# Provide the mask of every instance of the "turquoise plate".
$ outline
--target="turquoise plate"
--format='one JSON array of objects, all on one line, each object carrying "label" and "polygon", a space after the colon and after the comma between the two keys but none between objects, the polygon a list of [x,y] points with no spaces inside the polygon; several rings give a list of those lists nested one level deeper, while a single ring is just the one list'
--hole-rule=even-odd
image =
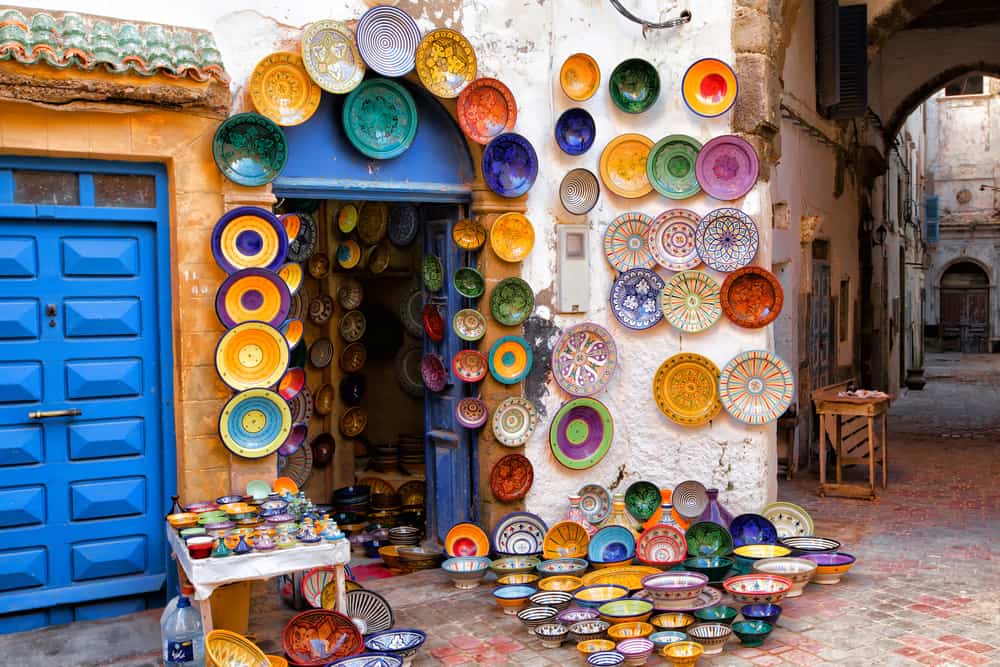
[{"label": "turquoise plate", "polygon": [[268,184],[277,177],[287,163],[288,151],[284,133],[278,125],[261,114],[249,112],[235,115],[222,122],[215,132],[212,145],[213,157],[218,168],[227,179],[240,185],[254,187]]},{"label": "turquoise plate", "polygon": [[343,124],[348,138],[352,145],[363,154],[374,159],[388,159],[396,157],[408,149],[416,136],[418,122],[416,106],[412,96],[401,84],[388,79],[374,78],[365,81],[348,95],[343,105]]}]

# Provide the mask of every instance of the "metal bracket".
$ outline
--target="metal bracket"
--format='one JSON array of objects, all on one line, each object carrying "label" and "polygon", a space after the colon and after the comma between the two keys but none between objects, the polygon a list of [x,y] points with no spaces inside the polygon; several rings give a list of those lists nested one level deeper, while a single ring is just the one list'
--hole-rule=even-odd
[{"label": "metal bracket", "polygon": [[626,18],[642,26],[642,33],[645,40],[647,37],[647,31],[660,29],[675,28],[690,22],[692,18],[692,13],[688,10],[681,11],[680,17],[657,23],[645,20],[637,16],[628,10],[621,4],[620,0],[609,0],[612,6],[621,14]]}]

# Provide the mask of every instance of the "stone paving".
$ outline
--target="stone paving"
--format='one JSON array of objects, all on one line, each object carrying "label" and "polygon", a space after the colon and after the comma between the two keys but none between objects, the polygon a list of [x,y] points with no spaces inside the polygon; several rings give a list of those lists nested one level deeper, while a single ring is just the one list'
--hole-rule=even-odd
[{"label": "stone paving", "polygon": [[[817,534],[838,538],[859,561],[839,586],[809,585],[804,596],[783,602],[784,611],[770,639],[759,649],[742,648],[734,637],[722,655],[703,658],[698,665],[784,667],[822,665],[874,666],[886,665],[971,666],[1000,665],[1000,533],[997,450],[1000,446],[1000,384],[995,379],[1000,368],[1000,356],[937,355],[929,359],[926,391],[910,393],[895,403],[891,416],[889,488],[877,502],[816,497],[816,474],[805,472],[792,482],[781,481],[780,498],[803,505],[814,517]],[[514,617],[503,615],[492,600],[488,584],[468,592],[454,589],[439,570],[368,582],[364,585],[385,595],[395,608],[396,626],[426,629],[429,641],[413,663],[418,666],[516,665],[522,667],[584,664],[573,646],[545,650]],[[116,667],[149,667],[156,665],[157,613],[149,612],[120,619],[56,627],[20,635],[0,636],[0,665],[112,665]],[[255,596],[251,632],[266,651],[280,653],[280,629],[293,612],[276,605],[270,589],[262,586]],[[851,469],[846,476],[861,479],[864,471]],[[656,656],[647,665],[668,664]]]}]

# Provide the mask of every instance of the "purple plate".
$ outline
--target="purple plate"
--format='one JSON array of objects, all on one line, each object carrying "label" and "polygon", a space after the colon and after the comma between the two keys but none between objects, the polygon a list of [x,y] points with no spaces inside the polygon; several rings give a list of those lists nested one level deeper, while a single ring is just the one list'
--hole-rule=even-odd
[{"label": "purple plate", "polygon": [[287,285],[276,272],[254,268],[248,268],[230,274],[223,282],[217,292],[215,306],[217,315],[224,326],[230,328],[247,321],[263,321],[273,327],[279,327],[286,319],[290,308],[291,298]]},{"label": "purple plate", "polygon": [[289,456],[299,449],[305,440],[308,430],[308,425],[303,423],[298,423],[293,425],[286,440],[277,450],[278,454],[284,456]]},{"label": "purple plate", "polygon": [[749,513],[739,515],[733,519],[729,527],[729,531],[732,536],[735,547],[757,544],[777,544],[778,540],[777,530],[771,522],[761,515]]},{"label": "purple plate", "polygon": [[288,249],[288,236],[279,220],[271,212],[257,206],[242,206],[227,212],[216,223],[211,236],[211,247],[213,255],[219,266],[229,274],[241,269],[255,267],[275,271],[285,262]]},{"label": "purple plate", "polygon": [[435,392],[439,392],[443,390],[447,383],[448,374],[442,360],[438,355],[432,354],[427,354],[422,358],[420,366],[421,376],[425,387],[429,390]]},{"label": "purple plate", "polygon": [[511,198],[520,196],[528,192],[533,185],[538,175],[538,159],[534,148],[526,138],[516,133],[505,133],[494,138],[484,149],[482,159],[482,171],[486,182],[490,189],[501,196]]},{"label": "purple plate", "polygon": [[564,404],[551,421],[549,437],[550,447],[555,458],[567,468],[579,470],[590,468],[602,460],[610,448],[614,433],[613,417],[605,405],[596,399],[585,397],[578,397]]},{"label": "purple plate", "polygon": [[460,425],[466,428],[471,429],[479,428],[485,424],[489,416],[489,411],[485,404],[481,399],[473,397],[466,397],[458,401],[455,408],[455,416]]},{"label": "purple plate", "polygon": [[593,144],[596,136],[596,127],[594,119],[589,112],[581,108],[570,108],[560,116],[555,125],[555,139],[562,151],[571,156],[578,156],[587,152]]},{"label": "purple plate", "polygon": [[815,553],[805,554],[800,557],[811,561],[821,566],[841,566],[850,564],[856,562],[856,556],[842,552],[830,552],[828,553]]},{"label": "purple plate", "polygon": [[756,184],[759,172],[759,161],[754,148],[746,141],[736,136],[727,135],[714,138],[704,145],[698,155],[696,162],[696,177],[705,192],[716,199],[727,201],[738,199],[748,193]]}]

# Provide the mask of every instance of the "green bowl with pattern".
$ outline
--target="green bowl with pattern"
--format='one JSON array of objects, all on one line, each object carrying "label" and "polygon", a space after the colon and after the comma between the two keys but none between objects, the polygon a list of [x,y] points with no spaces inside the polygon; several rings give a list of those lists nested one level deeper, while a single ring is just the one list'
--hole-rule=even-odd
[{"label": "green bowl with pattern", "polygon": [[609,82],[609,89],[612,100],[617,107],[626,113],[635,114],[644,112],[651,108],[658,98],[660,91],[660,79],[656,69],[650,62],[637,58],[632,58],[622,62],[613,70]]}]

